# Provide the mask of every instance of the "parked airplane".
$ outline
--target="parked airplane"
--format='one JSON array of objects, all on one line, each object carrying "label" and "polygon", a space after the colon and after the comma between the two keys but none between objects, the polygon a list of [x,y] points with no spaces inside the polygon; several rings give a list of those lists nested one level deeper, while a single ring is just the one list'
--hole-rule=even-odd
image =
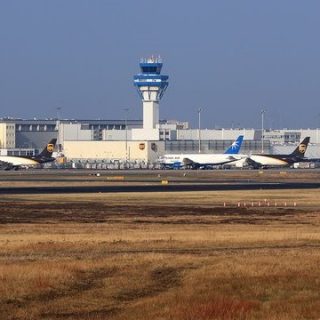
[{"label": "parked airplane", "polygon": [[40,164],[54,161],[55,159],[52,155],[57,139],[51,139],[50,141],[38,156],[0,156],[0,167],[5,168],[3,169],[8,170],[15,169],[16,170],[23,167],[33,167]]},{"label": "parked airplane", "polygon": [[190,168],[194,169],[203,168],[209,167],[217,165],[221,165],[235,161],[239,160],[243,157],[248,157],[244,155],[238,155],[244,136],[240,135],[225,152],[224,154],[168,154],[163,156],[159,158],[160,165],[165,168],[177,169],[182,168]]},{"label": "parked airplane", "polygon": [[284,155],[282,154],[273,154],[275,155],[267,154],[254,154],[248,157],[246,161],[251,166],[255,168],[266,168],[273,167],[290,166],[298,162],[303,162],[307,160],[304,156],[307,149],[308,144],[310,140],[310,137],[306,137],[296,148],[291,154]]}]

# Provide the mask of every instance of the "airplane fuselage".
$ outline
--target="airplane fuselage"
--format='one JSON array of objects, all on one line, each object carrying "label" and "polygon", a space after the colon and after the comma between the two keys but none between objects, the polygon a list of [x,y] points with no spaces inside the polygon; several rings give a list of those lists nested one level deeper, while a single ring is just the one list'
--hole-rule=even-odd
[{"label": "airplane fuselage", "polygon": [[13,166],[34,166],[39,164],[39,162],[33,159],[25,157],[13,156],[0,156],[0,163],[2,162],[11,164]]},{"label": "airplane fuselage", "polygon": [[53,137],[50,141],[44,148],[41,153],[35,156],[0,156],[0,167],[3,168],[3,167],[7,170],[13,169],[11,168],[17,169],[20,167],[33,167],[43,163],[50,162],[54,161],[56,159],[52,156],[57,139]]},{"label": "airplane fuselage", "polygon": [[160,163],[164,165],[170,166],[185,166],[189,165],[208,166],[220,165],[228,163],[239,160],[247,156],[236,154],[168,154],[160,158]]},{"label": "airplane fuselage", "polygon": [[251,155],[249,158],[256,163],[262,166],[268,167],[268,166],[272,167],[276,167],[289,166],[296,162],[303,161],[303,159],[301,158],[296,157],[292,157],[289,155],[272,155],[254,154],[256,155]]}]

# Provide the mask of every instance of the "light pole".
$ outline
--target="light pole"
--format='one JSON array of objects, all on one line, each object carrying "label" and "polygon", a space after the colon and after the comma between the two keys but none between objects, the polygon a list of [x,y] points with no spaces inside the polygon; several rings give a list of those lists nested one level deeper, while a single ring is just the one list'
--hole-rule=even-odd
[{"label": "light pole", "polygon": [[263,155],[264,151],[264,117],[265,111],[263,108],[261,111],[261,152]]},{"label": "light pole", "polygon": [[58,144],[57,142],[58,147],[58,151],[60,152],[62,148],[62,142],[64,145],[64,128],[62,128],[63,135],[60,138],[61,128],[60,122],[61,116],[61,112],[62,108],[63,107],[60,106],[56,107],[57,113],[57,119],[56,124],[57,132]]},{"label": "light pole", "polygon": [[320,112],[318,115],[319,121],[316,126],[317,132],[317,143],[319,143],[319,132],[320,128],[319,130],[320,126]]},{"label": "light pole", "polygon": [[127,121],[129,108],[124,108],[125,114],[125,161],[127,165],[128,156],[127,149]]},{"label": "light pole", "polygon": [[57,108],[56,106],[57,114],[57,120],[59,121],[61,117],[61,113],[62,107],[58,106]]},{"label": "light pole", "polygon": [[202,109],[200,108],[198,108],[198,140],[199,140],[198,142],[199,148],[198,152],[201,153],[201,113]]}]

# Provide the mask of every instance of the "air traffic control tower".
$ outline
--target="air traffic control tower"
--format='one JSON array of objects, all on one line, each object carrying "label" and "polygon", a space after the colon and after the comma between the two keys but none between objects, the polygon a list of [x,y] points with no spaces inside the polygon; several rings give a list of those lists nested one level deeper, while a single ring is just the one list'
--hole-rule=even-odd
[{"label": "air traffic control tower", "polygon": [[159,103],[168,85],[168,75],[161,75],[162,63],[162,59],[152,57],[145,59],[141,59],[140,64],[141,73],[134,76],[134,84],[142,100],[143,108],[143,129],[133,129],[132,134],[132,138],[135,140],[159,140]]}]

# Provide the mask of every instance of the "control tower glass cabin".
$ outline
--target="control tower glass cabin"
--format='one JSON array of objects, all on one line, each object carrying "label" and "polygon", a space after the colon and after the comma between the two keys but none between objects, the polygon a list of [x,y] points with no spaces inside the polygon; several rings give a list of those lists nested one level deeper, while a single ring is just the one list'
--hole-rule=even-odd
[{"label": "control tower glass cabin", "polygon": [[161,75],[162,63],[161,58],[155,58],[151,57],[146,59],[141,59],[140,64],[141,73],[134,76],[134,84],[142,100],[143,106],[143,129],[155,129],[159,123],[159,103],[168,85],[168,75]]}]

